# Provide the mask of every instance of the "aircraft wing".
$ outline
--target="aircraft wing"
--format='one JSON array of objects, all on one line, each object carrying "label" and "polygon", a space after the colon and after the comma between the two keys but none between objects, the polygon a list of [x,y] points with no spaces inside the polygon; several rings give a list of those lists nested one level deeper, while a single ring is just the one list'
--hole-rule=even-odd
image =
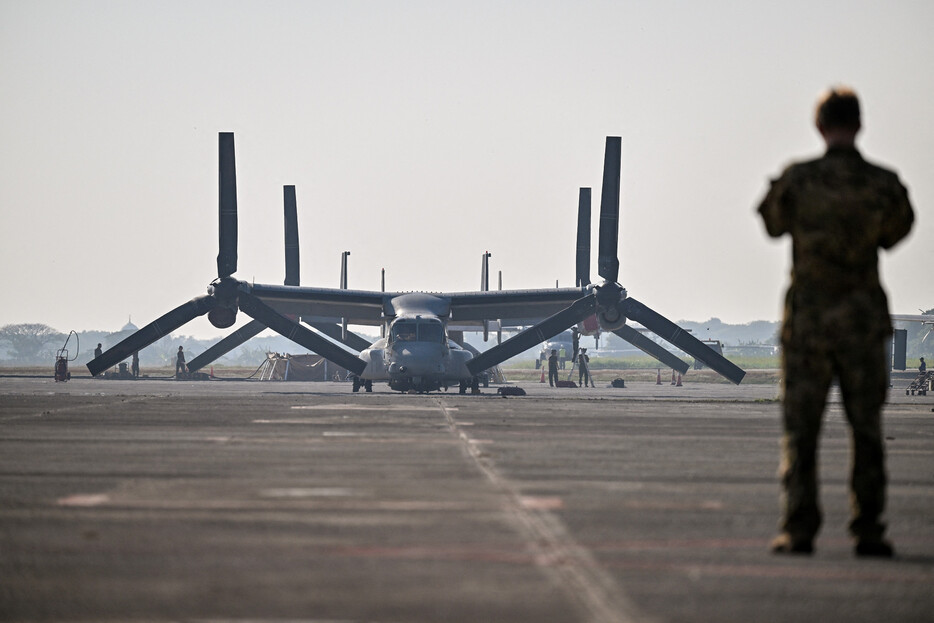
[{"label": "aircraft wing", "polygon": [[925,324],[934,324],[934,315],[926,314],[892,314],[891,317],[892,321],[899,322],[919,322]]},{"label": "aircraft wing", "polygon": [[588,294],[587,288],[560,288],[556,289],[503,290],[451,293],[441,295],[450,300],[450,321],[459,325],[482,324],[483,320],[500,320],[503,327],[512,327],[533,324],[564,309],[580,298]]},{"label": "aircraft wing", "polygon": [[[434,294],[429,297],[449,304],[449,322],[459,326],[482,326],[483,320],[499,320],[504,328],[533,324],[561,310],[588,293],[587,288],[562,288],[555,289],[501,290]],[[367,325],[379,325],[384,313],[394,315],[392,302],[402,295],[398,293],[329,288],[319,288],[254,284],[249,286],[252,294],[280,313],[298,315],[307,320],[332,321],[346,317],[348,324]]]},{"label": "aircraft wing", "polygon": [[384,305],[393,295],[389,293],[359,290],[268,285],[254,284],[249,286],[252,294],[277,311],[283,314],[300,316],[309,322],[334,322],[346,317],[348,324],[363,325],[379,325],[382,319]]}]

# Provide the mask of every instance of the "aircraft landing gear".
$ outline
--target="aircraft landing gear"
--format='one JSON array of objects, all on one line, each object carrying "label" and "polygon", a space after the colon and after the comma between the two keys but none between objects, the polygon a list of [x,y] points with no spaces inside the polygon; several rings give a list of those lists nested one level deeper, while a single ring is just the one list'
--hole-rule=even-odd
[{"label": "aircraft landing gear", "polygon": [[353,376],[352,381],[353,385],[351,390],[355,393],[359,392],[360,386],[361,388],[361,383],[359,377],[355,376]]},{"label": "aircraft landing gear", "polygon": [[480,394],[480,388],[479,390],[480,381],[480,377],[474,377],[469,381],[460,381],[459,388],[459,394],[466,394],[469,385],[472,394]]},{"label": "aircraft landing gear", "polygon": [[371,393],[372,391],[372,380],[365,380],[363,384],[366,393]]}]

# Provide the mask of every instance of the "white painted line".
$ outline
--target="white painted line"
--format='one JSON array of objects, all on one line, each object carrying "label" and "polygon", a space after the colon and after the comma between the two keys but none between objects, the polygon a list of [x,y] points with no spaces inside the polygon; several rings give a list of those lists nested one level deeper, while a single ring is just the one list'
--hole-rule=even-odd
[{"label": "white painted line", "polygon": [[[351,403],[349,404],[332,404],[310,405],[294,405],[290,409],[301,410],[324,410],[347,411],[406,411],[404,412],[419,411],[436,412],[437,408],[433,406],[425,406],[398,404],[380,405],[367,405]],[[457,408],[452,407],[451,410],[456,412]]]},{"label": "white painted line", "polygon": [[277,488],[265,489],[260,491],[260,496],[270,498],[302,498],[325,497],[329,498],[338,497],[352,497],[358,494],[349,488],[333,487],[318,487],[316,488]]},{"label": "white painted line", "polygon": [[523,536],[536,564],[588,613],[587,620],[596,623],[646,623],[652,620],[635,607],[608,572],[599,564],[592,552],[577,543],[559,518],[550,511],[549,504],[563,503],[556,497],[550,502],[534,502],[535,498],[522,496],[519,489],[500,474],[492,461],[457,423],[443,401],[440,397],[437,402],[452,432],[460,438],[467,454],[495,488],[503,493],[507,501],[505,510]]},{"label": "white painted line", "polygon": [[100,493],[96,494],[76,494],[58,499],[56,503],[61,506],[78,507],[92,507],[106,504],[110,499],[107,494]]}]

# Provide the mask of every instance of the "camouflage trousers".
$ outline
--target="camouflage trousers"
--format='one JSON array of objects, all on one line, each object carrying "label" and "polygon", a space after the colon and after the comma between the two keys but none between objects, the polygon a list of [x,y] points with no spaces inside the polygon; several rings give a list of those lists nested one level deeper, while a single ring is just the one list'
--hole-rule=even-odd
[{"label": "camouflage trousers", "polygon": [[881,409],[884,403],[888,384],[884,339],[866,341],[865,336],[857,335],[831,343],[822,336],[799,334],[783,345],[784,398],[783,403],[784,433],[781,446],[780,476],[783,489],[781,530],[801,539],[814,539],[821,525],[822,516],[818,500],[818,476],[817,453],[823,412],[833,377],[837,377],[851,434],[851,461],[850,490],[851,510],[850,533],[857,539],[875,540],[881,538],[886,526],[879,521],[885,506],[886,479],[881,421]]}]

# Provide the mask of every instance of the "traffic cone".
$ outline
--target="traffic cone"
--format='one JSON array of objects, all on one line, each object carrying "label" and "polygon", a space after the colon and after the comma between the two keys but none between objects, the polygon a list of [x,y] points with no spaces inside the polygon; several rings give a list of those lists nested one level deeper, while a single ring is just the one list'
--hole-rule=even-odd
[{"label": "traffic cone", "polygon": [[677,387],[681,387],[682,385],[682,375],[679,373],[677,377],[677,381],[676,385]]},{"label": "traffic cone", "polygon": [[671,385],[675,385],[676,383],[676,373],[674,369],[672,369],[672,372]]},{"label": "traffic cone", "polygon": [[545,378],[545,369],[544,365],[541,367],[542,371],[540,381],[540,383],[544,383],[546,382]]},{"label": "traffic cone", "polygon": [[660,373],[660,369],[657,369],[657,385],[662,385],[662,383]]},{"label": "traffic cone", "polygon": [[215,378],[214,375],[213,366],[211,366],[210,369],[210,378]]}]

